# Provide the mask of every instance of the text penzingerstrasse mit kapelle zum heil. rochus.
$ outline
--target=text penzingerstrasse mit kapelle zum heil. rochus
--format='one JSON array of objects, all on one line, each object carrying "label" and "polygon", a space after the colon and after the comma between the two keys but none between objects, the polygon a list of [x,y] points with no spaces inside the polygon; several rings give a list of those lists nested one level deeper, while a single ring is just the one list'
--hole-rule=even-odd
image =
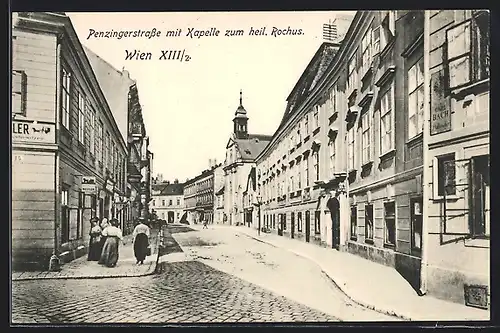
[{"label": "text penzingerstrasse mit kapelle zum heil. rochus", "polygon": [[[139,30],[117,30],[97,31],[93,29],[89,29],[87,39],[112,39],[133,38],[143,38],[150,39],[164,37],[177,37],[184,36],[190,38],[215,37],[222,36],[230,37],[235,36],[241,36],[245,35],[245,31],[242,29],[225,29],[222,31],[214,27],[202,30],[194,28],[166,30],[163,34],[161,30],[154,28],[147,30],[137,29]],[[246,35],[265,36],[269,35],[274,37],[296,35],[303,35],[304,33],[302,29],[297,29],[289,26],[284,28],[274,27],[269,29],[266,27],[250,27],[247,31]]]}]

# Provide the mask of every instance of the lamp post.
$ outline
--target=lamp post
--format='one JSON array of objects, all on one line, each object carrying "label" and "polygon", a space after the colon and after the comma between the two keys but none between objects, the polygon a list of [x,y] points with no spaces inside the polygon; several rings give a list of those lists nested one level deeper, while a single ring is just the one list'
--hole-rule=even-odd
[{"label": "lamp post", "polygon": [[260,237],[261,227],[261,210],[262,198],[259,194],[259,196],[257,196],[257,201],[259,209],[258,228],[258,234]]}]

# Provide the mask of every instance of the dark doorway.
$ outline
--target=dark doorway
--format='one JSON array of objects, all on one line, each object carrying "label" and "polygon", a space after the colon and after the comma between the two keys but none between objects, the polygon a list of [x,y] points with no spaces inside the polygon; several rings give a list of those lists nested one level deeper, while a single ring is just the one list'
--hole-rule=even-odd
[{"label": "dark doorway", "polygon": [[294,212],[291,212],[291,238],[293,239],[295,235],[295,216]]},{"label": "dark doorway", "polygon": [[336,249],[340,248],[339,247],[340,241],[340,204],[337,198],[333,197],[328,200],[327,204],[328,210],[329,208],[332,224],[332,247]]},{"label": "dark doorway", "polygon": [[174,213],[173,211],[169,211],[167,214],[168,223],[174,223]]},{"label": "dark doorway", "polygon": [[305,232],[306,242],[309,242],[310,240],[310,211],[306,211],[305,214],[305,228],[306,228]]},{"label": "dark doorway", "polygon": [[104,217],[108,219],[111,217],[109,217],[110,203],[110,198],[107,194],[104,200],[104,206],[103,217]]}]

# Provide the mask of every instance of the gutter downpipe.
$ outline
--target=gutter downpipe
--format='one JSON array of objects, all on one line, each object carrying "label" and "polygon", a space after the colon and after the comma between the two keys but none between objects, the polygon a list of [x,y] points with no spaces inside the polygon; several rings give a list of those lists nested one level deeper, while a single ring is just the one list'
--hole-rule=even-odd
[{"label": "gutter downpipe", "polygon": [[[58,228],[60,216],[60,201],[59,188],[60,182],[59,165],[60,157],[59,150],[56,150],[55,155],[55,162],[54,197],[55,201],[54,206],[55,209],[54,214],[54,246],[53,253],[49,262],[49,271],[56,271],[60,270],[60,260],[58,256]],[[57,39],[56,56],[56,87],[55,110],[56,145],[59,143],[60,125],[60,111],[61,89],[60,90],[61,82],[61,41],[59,35]]]},{"label": "gutter downpipe", "polygon": [[425,9],[424,16],[424,111],[423,146],[423,201],[422,214],[422,243],[420,279],[420,295],[422,296],[427,293],[427,279],[429,232],[429,222],[428,215],[429,211],[428,207],[429,201],[429,193],[430,189],[429,184],[431,178],[429,174],[429,152],[430,120],[430,65],[429,61],[430,51],[430,11]]}]

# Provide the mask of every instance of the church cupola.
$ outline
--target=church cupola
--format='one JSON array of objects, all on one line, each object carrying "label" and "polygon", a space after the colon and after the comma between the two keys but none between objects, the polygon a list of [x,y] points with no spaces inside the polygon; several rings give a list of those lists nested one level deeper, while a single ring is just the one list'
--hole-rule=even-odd
[{"label": "church cupola", "polygon": [[234,133],[236,136],[236,138],[247,138],[248,136],[248,121],[247,112],[243,106],[242,103],[242,92],[240,89],[240,104],[237,109],[235,113],[235,116],[233,120],[234,128]]}]

